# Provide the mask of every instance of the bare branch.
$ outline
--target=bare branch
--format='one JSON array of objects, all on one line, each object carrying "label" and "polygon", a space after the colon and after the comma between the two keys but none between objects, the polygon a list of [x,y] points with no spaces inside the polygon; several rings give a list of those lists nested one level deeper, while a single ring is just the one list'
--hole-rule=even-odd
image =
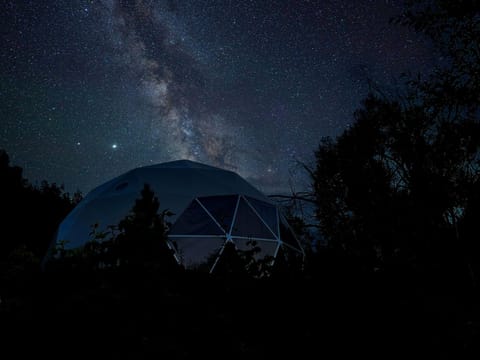
[{"label": "bare branch", "polygon": [[272,194],[274,195],[270,195],[267,197],[284,199],[293,200],[298,200],[307,202],[315,204],[315,200],[311,197],[308,197],[296,194],[290,195]]}]

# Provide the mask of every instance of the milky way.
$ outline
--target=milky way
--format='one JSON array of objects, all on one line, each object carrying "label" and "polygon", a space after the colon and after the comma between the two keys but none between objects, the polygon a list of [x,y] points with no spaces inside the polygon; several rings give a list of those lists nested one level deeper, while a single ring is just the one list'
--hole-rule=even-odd
[{"label": "milky way", "polygon": [[226,124],[224,119],[210,109],[206,93],[204,76],[197,65],[198,61],[186,46],[182,46],[182,40],[168,16],[168,10],[161,6],[143,1],[128,2],[124,1],[104,1],[106,22],[111,25],[111,43],[127,70],[134,75],[139,84],[139,89],[151,111],[152,132],[159,143],[165,144],[167,154],[175,158],[182,158],[212,163],[213,165],[233,168],[234,159],[242,154],[235,152],[233,138],[234,128]]},{"label": "milky way", "polygon": [[288,191],[290,187],[303,188],[309,183],[298,162],[310,163],[322,136],[336,136],[352,122],[352,115],[368,91],[368,79],[385,88],[403,72],[425,71],[435,63],[435,56],[427,43],[421,37],[402,27],[389,24],[389,18],[401,11],[401,1],[246,1],[83,0],[38,2],[26,1],[4,1],[0,6],[3,16],[0,62],[1,98],[0,148],[7,149],[14,163],[24,167],[26,176],[34,182],[43,179],[65,184],[68,191],[79,189],[86,192],[102,182],[134,167],[183,158],[194,160],[237,171],[268,193]]}]

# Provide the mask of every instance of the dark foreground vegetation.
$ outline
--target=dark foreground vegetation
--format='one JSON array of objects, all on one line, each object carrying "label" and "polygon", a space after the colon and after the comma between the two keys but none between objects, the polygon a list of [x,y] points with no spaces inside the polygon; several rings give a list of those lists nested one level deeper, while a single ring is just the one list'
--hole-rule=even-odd
[{"label": "dark foreground vegetation", "polygon": [[395,21],[427,34],[445,58],[445,65],[426,76],[406,79],[405,86],[394,95],[373,91],[355,115],[355,123],[336,139],[323,139],[316,154],[316,166],[311,169],[312,191],[301,198],[315,204],[316,226],[327,245],[314,247],[301,218],[292,219],[300,235],[305,237],[307,254],[303,267],[279,259],[273,267],[253,260],[253,252],[231,253],[214,274],[182,269],[173,260],[166,242],[165,213],[158,215],[159,204],[147,187],[127,218],[118,225],[118,234],[109,237],[94,233],[92,242],[82,250],[69,252],[57,247],[55,257],[40,271],[40,264],[58,224],[78,200],[54,184],[45,183],[38,189],[24,181],[19,168],[10,166],[7,154],[0,152],[0,353],[3,358],[18,358],[28,355],[56,358],[225,358],[238,359],[343,357],[480,359],[480,247],[478,225],[480,217],[480,19],[479,1],[407,1],[407,11]]},{"label": "dark foreground vegetation", "polygon": [[[37,356],[52,358],[93,358],[122,359],[167,358],[190,359],[204,358],[259,359],[284,357],[307,358],[320,356],[330,358],[366,356],[381,359],[420,357],[429,358],[476,358],[480,353],[479,291],[471,285],[460,272],[439,271],[402,264],[383,266],[376,261],[375,266],[353,252],[332,247],[321,248],[314,252],[310,250],[303,268],[279,258],[273,266],[253,260],[254,249],[242,252],[226,251],[212,275],[200,270],[185,270],[176,263],[166,243],[165,219],[157,211],[159,203],[146,186],[130,213],[119,225],[115,237],[93,232],[93,240],[82,250],[65,250],[60,245],[51,260],[40,270],[39,255],[22,243],[1,259],[0,310],[2,354],[10,358]],[[26,214],[23,218],[26,228],[31,220]],[[68,199],[60,192],[59,198]]]}]

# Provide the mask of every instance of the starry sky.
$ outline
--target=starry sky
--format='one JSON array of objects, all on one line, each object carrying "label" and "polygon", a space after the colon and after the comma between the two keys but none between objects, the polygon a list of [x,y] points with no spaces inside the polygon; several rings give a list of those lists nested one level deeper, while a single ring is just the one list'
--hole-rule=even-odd
[{"label": "starry sky", "polygon": [[368,79],[385,88],[393,86],[402,72],[425,72],[435,64],[435,55],[431,46],[419,35],[403,27],[389,24],[389,19],[402,11],[402,1],[386,0],[264,0],[13,0],[1,0],[0,85],[0,148],[7,150],[13,164],[24,167],[24,175],[34,183],[43,179],[65,185],[67,191],[81,190],[84,194],[103,182],[132,168],[178,159],[190,159],[236,171],[267,193],[287,192],[293,187],[298,190],[308,186],[308,181],[298,162],[310,164],[321,137],[339,135],[352,121],[354,112],[368,91]]}]

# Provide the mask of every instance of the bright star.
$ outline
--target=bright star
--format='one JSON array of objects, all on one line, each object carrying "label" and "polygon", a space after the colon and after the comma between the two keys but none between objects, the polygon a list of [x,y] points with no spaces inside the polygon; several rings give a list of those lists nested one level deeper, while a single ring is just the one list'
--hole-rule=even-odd
[{"label": "bright star", "polygon": [[112,147],[112,149],[116,149],[117,148],[117,144],[113,144]]}]

